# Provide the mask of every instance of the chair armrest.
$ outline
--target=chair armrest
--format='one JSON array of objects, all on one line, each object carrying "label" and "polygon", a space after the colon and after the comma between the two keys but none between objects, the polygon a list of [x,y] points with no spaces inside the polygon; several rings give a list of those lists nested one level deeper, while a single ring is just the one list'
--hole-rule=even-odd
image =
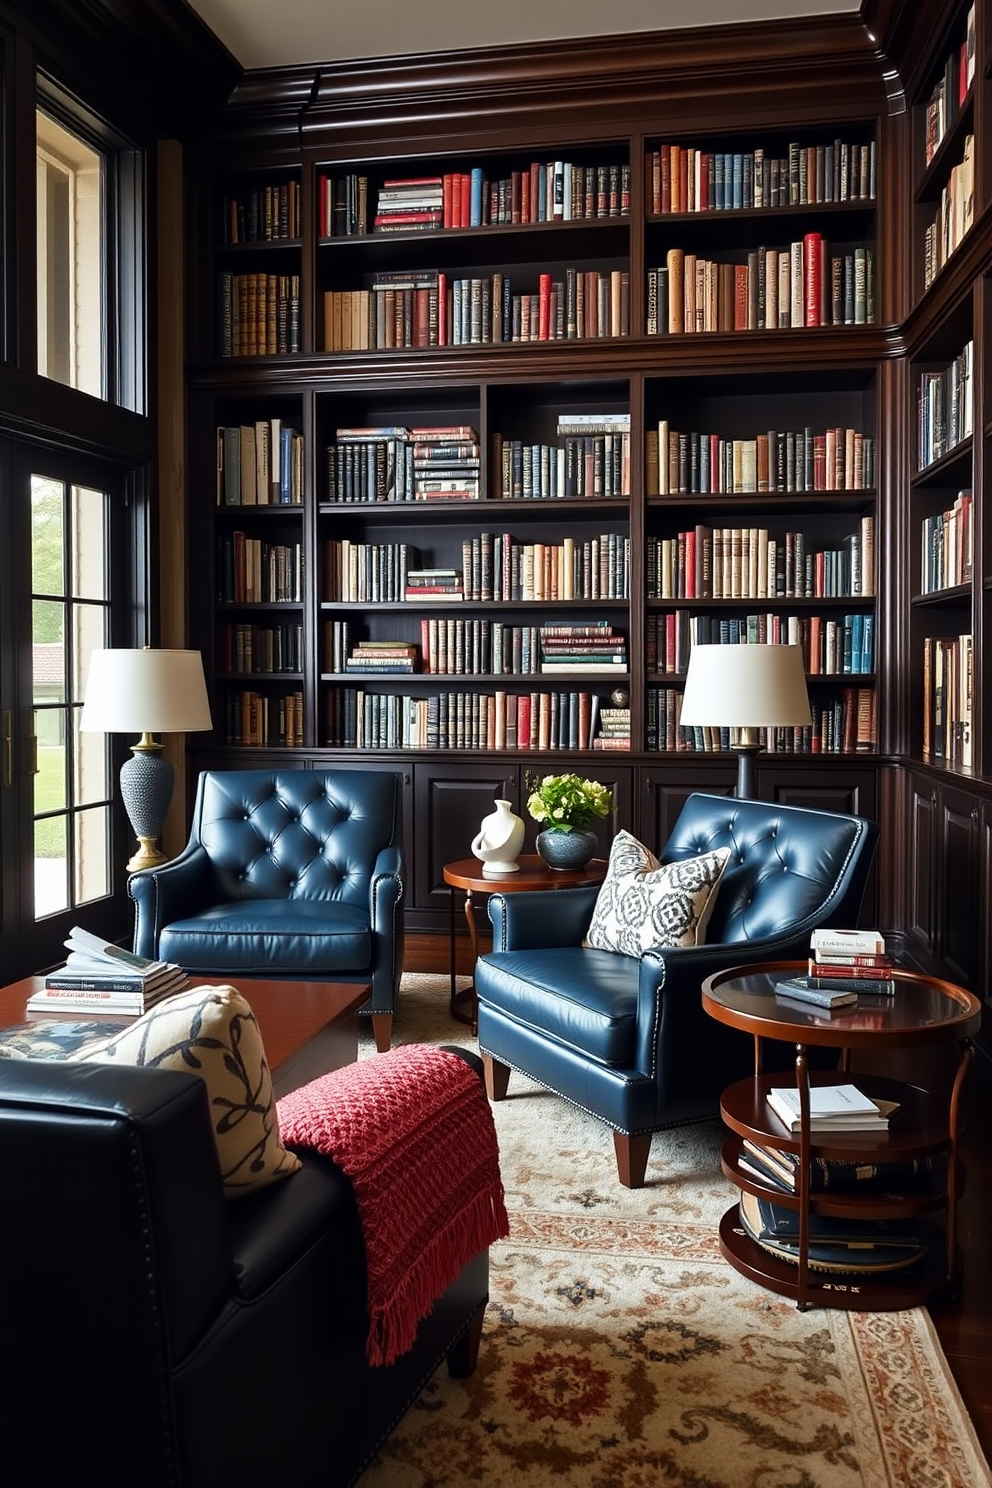
[{"label": "chair armrest", "polygon": [[497,951],[534,949],[558,946],[579,946],[588,930],[599,891],[597,885],[578,888],[547,891],[540,890],[507,895],[495,893],[489,897],[488,913],[494,928],[493,949]]},{"label": "chair armrest", "polygon": [[396,844],[379,850],[370,882],[369,914],[373,937],[371,1009],[375,1011],[392,1011],[395,1007],[397,991],[403,967],[405,938],[403,906],[404,892],[402,849]]},{"label": "chair armrest", "polygon": [[158,868],[144,870],[131,876],[127,884],[127,892],[135,906],[135,923],[133,947],[135,953],[155,959],[158,954],[159,937],[163,927],[209,904],[216,896],[216,884],[213,866],[204,848],[197,844],[188,846],[181,856]]},{"label": "chair armrest", "polygon": [[640,964],[637,1015],[637,1067],[645,1071],[655,1070],[660,1048],[700,1051],[700,1045],[691,1041],[703,1030],[708,1041],[720,1036],[718,1026],[703,1011],[701,999],[702,982],[712,974],[734,966],[776,960],[802,959],[808,952],[808,931],[797,937],[791,928],[788,933],[762,940],[652,950],[645,953]]}]

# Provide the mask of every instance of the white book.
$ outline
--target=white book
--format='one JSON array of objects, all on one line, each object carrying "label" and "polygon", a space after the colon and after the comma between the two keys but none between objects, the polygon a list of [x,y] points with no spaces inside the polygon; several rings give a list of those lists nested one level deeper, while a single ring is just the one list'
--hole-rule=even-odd
[{"label": "white book", "polygon": [[882,933],[876,930],[855,930],[831,928],[821,929],[812,931],[810,941],[811,950],[815,953],[834,953],[840,955],[885,954],[885,942]]},{"label": "white book", "polygon": [[[887,1124],[887,1117],[883,1114],[878,1105],[852,1084],[810,1087],[810,1124],[820,1129],[883,1129]],[[800,1123],[800,1102],[798,1089],[794,1087],[773,1087],[768,1091],[767,1103],[775,1114],[792,1133],[798,1131]]]}]

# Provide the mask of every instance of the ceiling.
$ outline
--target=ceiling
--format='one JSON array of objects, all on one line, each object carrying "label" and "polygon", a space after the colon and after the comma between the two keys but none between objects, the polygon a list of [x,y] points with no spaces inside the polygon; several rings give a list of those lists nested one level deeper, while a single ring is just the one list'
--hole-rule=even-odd
[{"label": "ceiling", "polygon": [[605,6],[602,0],[496,0],[491,6],[474,0],[433,0],[421,5],[405,0],[255,0],[187,0],[244,69],[478,48],[581,37],[859,12],[861,0],[691,0],[610,0]]}]

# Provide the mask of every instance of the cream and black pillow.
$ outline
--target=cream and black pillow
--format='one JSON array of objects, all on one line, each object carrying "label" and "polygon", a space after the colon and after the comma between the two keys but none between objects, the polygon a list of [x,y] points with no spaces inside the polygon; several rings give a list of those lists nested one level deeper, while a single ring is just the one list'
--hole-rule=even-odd
[{"label": "cream and black pillow", "polygon": [[238,1197],[295,1171],[301,1166],[299,1159],[285,1148],[280,1139],[270,1073],[255,1015],[245,998],[232,986],[211,987],[197,986],[162,1001],[137,1020],[95,1046],[88,1046],[73,1057],[80,1062],[122,1063],[183,1071],[199,1075],[207,1086],[211,1118],[227,1198]]},{"label": "cream and black pillow", "polygon": [[605,880],[601,887],[584,945],[640,958],[648,949],[681,947],[702,944],[720,880],[731,851],[727,848],[715,849],[697,857],[662,865],[652,852],[626,831],[620,831],[614,840]]}]

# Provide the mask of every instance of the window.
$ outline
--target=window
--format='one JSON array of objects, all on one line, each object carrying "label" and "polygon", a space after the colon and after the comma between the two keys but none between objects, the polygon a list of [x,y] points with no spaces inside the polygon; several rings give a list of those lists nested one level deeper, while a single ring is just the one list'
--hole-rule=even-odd
[{"label": "window", "polygon": [[37,118],[38,373],[101,398],[105,396],[106,374],[102,328],[105,317],[105,173],[103,156],[50,117],[39,111]]},{"label": "window", "polygon": [[40,375],[139,413],[146,412],[145,331],[144,156],[96,120],[71,110],[52,83],[38,80],[44,102],[36,111],[37,229],[37,359]]},{"label": "window", "polygon": [[81,733],[78,727],[90,652],[109,643],[110,631],[110,506],[107,492],[35,474],[31,478],[32,651],[35,759],[33,821],[34,825],[35,914],[40,920],[110,893],[110,740],[102,734]]}]

